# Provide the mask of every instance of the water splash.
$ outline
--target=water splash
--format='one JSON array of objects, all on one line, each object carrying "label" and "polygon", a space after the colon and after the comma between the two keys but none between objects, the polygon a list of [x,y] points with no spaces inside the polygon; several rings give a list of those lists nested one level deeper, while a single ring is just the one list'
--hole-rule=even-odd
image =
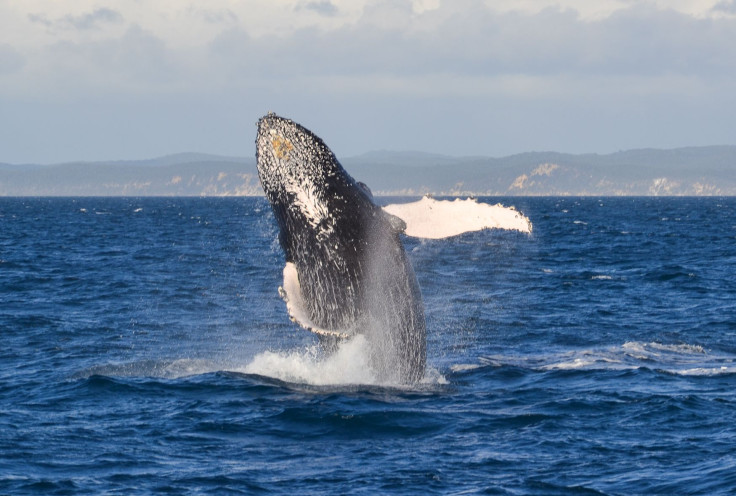
[{"label": "water splash", "polygon": [[[258,375],[276,379],[290,383],[318,386],[363,385],[403,388],[410,387],[396,380],[386,379],[377,374],[371,364],[371,345],[363,335],[358,335],[353,338],[341,343],[334,353],[324,353],[319,345],[288,351],[267,351],[259,353],[245,366],[231,371],[241,373]],[[421,385],[440,385],[448,383],[436,369],[428,367],[423,378],[420,382]]]},{"label": "water splash", "polygon": [[234,371],[265,376],[282,380],[286,382],[314,385],[365,384],[373,385],[378,383],[368,363],[367,342],[363,336],[357,336],[341,344],[335,352],[329,355],[324,353],[318,345],[308,347],[303,349],[288,351],[265,351],[255,356],[251,362],[241,369]]}]

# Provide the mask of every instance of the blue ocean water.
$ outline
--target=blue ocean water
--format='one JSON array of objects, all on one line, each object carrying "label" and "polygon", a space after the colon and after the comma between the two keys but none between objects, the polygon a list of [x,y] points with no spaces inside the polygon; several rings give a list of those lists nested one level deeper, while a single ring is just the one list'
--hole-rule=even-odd
[{"label": "blue ocean water", "polygon": [[320,354],[313,336],[290,323],[278,294],[283,261],[269,205],[261,198],[2,198],[0,206],[0,494],[734,494],[736,482],[736,198],[488,198],[518,207],[535,225],[532,235],[494,229],[436,241],[404,240],[423,292],[427,314],[429,371],[427,380],[413,388],[367,383],[340,376],[355,361],[348,351],[342,362]]}]

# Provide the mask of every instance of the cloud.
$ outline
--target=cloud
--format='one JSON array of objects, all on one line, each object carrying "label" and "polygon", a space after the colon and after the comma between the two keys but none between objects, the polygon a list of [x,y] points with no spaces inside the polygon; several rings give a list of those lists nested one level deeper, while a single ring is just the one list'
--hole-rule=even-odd
[{"label": "cloud", "polygon": [[259,37],[247,36],[243,30],[223,32],[210,47],[236,63],[229,66],[231,76],[238,77],[236,67],[243,69],[242,78],[251,80],[256,74],[265,77],[313,78],[319,76],[326,78],[425,78],[425,85],[432,85],[433,78],[480,78],[518,76],[539,77],[625,77],[658,78],[665,75],[696,77],[735,77],[736,70],[736,20],[697,19],[674,11],[649,8],[629,8],[601,20],[584,21],[573,11],[547,9],[535,14],[492,11],[475,2],[462,2],[475,9],[436,9],[417,16],[408,3],[378,3],[366,9],[358,23],[330,30],[301,29],[288,34]]},{"label": "cloud", "polygon": [[77,29],[83,30],[96,28],[102,25],[109,23],[123,23],[123,16],[117,11],[107,8],[99,8],[90,13],[77,16],[66,16],[63,21]]},{"label": "cloud", "polygon": [[338,13],[338,9],[331,1],[327,0],[320,1],[315,1],[305,2],[298,4],[295,8],[296,11],[302,10],[308,10],[313,11],[321,15],[326,16],[333,16]]},{"label": "cloud", "polygon": [[48,47],[42,60],[36,60],[35,69],[49,80],[53,87],[41,90],[65,98],[77,98],[91,92],[96,94],[113,96],[124,94],[154,94],[176,88],[176,81],[182,77],[183,68],[168,49],[164,41],[153,34],[133,24],[121,36],[96,40],[60,41]]},{"label": "cloud", "polygon": [[216,24],[232,24],[238,22],[238,16],[231,9],[193,9],[193,11],[207,23]]},{"label": "cloud", "polygon": [[54,20],[48,18],[46,15],[34,13],[28,15],[28,19],[32,22],[40,24],[50,29],[69,29],[84,30],[99,29],[103,27],[107,24],[119,24],[124,22],[123,16],[117,11],[107,8],[99,8],[91,12],[79,15],[67,15]]},{"label": "cloud", "polygon": [[[167,47],[168,66],[181,65],[182,70],[207,71],[214,81],[235,80],[239,71],[250,81],[261,75],[267,79],[277,76],[374,76],[456,75],[464,77],[519,75],[600,74],[648,76],[666,74],[733,74],[736,51],[736,20],[730,18],[702,19],[673,10],[657,8],[641,2],[618,1],[616,11],[602,18],[582,18],[577,10],[552,7],[526,11],[493,9],[480,0],[459,0],[441,3],[381,0],[366,2],[358,17],[349,22],[343,19],[343,4],[335,0],[293,2],[291,11],[273,11],[259,23],[279,22],[265,34],[248,27],[265,14],[243,15],[243,11],[219,7],[216,1],[207,11],[190,5],[180,12],[149,14],[145,23],[136,21],[131,10],[125,13],[132,25],[155,36]],[[102,30],[105,26],[122,25],[126,22],[122,12],[101,7],[88,13],[50,18],[34,13],[28,19],[47,28],[84,31],[101,30],[94,41],[112,43],[121,30]],[[732,0],[719,3],[715,8],[720,10],[735,8]],[[324,25],[308,12],[333,19]],[[203,27],[183,23],[180,29],[175,24],[187,16],[189,24],[199,22]],[[176,33],[196,32],[199,38],[190,38]],[[77,45],[83,41],[67,37],[66,41]],[[210,48],[216,56],[211,62],[207,59]],[[193,82],[203,81],[193,73]],[[127,38],[134,46],[139,40]]]},{"label": "cloud", "polygon": [[721,13],[732,14],[736,15],[736,0],[724,0],[717,3],[712,9],[713,12]]},{"label": "cloud", "polygon": [[[250,33],[240,12],[212,5],[210,10],[189,7],[171,17],[186,20],[187,32],[197,31],[199,38],[171,38],[171,33],[182,32],[171,25],[154,29],[136,24],[98,31],[94,37],[66,37],[32,52],[4,50],[2,57],[4,70],[19,70],[19,62],[26,58],[25,70],[39,91],[45,83],[51,88],[96,87],[101,91],[184,91],[195,92],[243,91],[267,87],[310,87],[359,96],[363,92],[440,98],[470,92],[475,95],[500,91],[518,98],[538,99],[542,95],[576,98],[565,81],[628,81],[645,94],[664,79],[714,81],[736,78],[736,20],[729,17],[701,19],[680,12],[637,3],[599,19],[585,19],[572,9],[547,8],[532,12],[493,10],[480,0],[456,0],[417,10],[416,2],[379,0],[367,3],[355,22],[276,30],[264,35]],[[51,21],[37,16],[33,23],[87,32],[101,26],[125,23],[122,13],[109,9],[98,9],[86,14],[61,16]],[[310,9],[334,17],[343,14],[338,0],[294,3],[290,14],[296,23]],[[606,85],[608,91],[631,91],[617,88]],[[18,91],[24,91],[24,84],[17,78]]]}]

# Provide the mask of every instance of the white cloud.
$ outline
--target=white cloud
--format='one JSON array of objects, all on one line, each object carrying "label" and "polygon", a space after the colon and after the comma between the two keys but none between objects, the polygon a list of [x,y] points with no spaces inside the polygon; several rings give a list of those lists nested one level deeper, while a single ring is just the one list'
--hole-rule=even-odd
[{"label": "white cloud", "polygon": [[[485,10],[453,11],[451,16],[435,10],[417,18],[407,2],[402,9],[387,4],[373,5],[356,24],[328,31],[300,29],[286,35],[255,37],[241,29],[225,31],[209,46],[228,66],[230,80],[242,85],[259,76],[266,78],[287,77],[294,79],[322,77],[361,78],[368,83],[373,77],[380,80],[426,76],[425,85],[431,86],[434,77],[481,78],[522,75],[538,78],[555,75],[568,75],[582,77],[604,75],[648,78],[671,74],[693,77],[735,77],[736,67],[730,62],[736,59],[736,22],[729,20],[702,20],[672,11],[661,11],[651,7],[636,7],[620,11],[604,19],[584,22],[574,12],[548,9],[535,14],[502,13]],[[433,26],[427,30],[425,22]]]}]

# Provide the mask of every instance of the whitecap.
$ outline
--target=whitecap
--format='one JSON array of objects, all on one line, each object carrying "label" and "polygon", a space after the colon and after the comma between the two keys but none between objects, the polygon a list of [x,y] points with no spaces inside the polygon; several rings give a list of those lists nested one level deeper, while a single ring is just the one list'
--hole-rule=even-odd
[{"label": "whitecap", "polygon": [[461,372],[473,370],[480,368],[484,365],[481,364],[455,364],[450,367],[451,372]]},{"label": "whitecap", "polygon": [[736,367],[719,366],[721,367],[697,367],[688,369],[676,370],[664,370],[667,372],[675,375],[688,376],[712,376],[736,374]]},{"label": "whitecap", "polygon": [[648,342],[630,341],[618,346],[550,352],[538,355],[495,355],[484,359],[500,366],[506,365],[542,371],[559,370],[635,370],[643,367],[678,375],[716,375],[736,373],[736,355],[714,353],[697,344]]},{"label": "whitecap", "polygon": [[627,342],[621,347],[628,352],[635,352],[641,354],[645,354],[648,356],[661,354],[663,352],[686,355],[693,354],[701,355],[706,353],[706,351],[701,345],[681,344],[666,344],[655,342]]}]

